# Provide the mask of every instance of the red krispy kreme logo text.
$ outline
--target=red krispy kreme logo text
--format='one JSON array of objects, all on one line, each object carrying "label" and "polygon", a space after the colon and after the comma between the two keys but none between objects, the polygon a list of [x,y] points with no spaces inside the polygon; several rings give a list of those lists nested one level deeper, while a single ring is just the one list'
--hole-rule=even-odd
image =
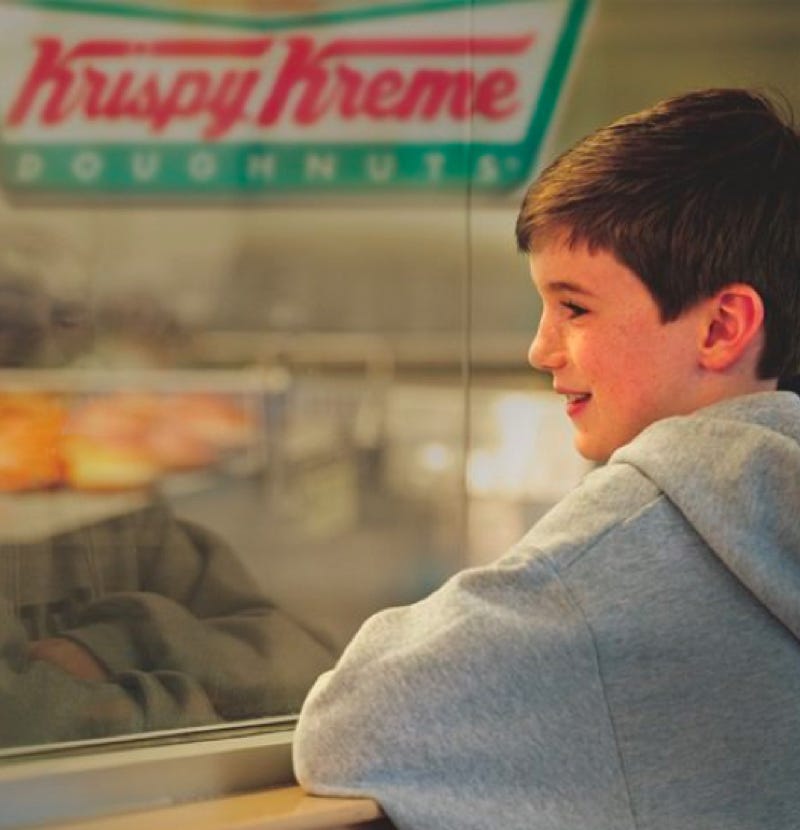
[{"label": "red krispy kreme logo text", "polygon": [[[71,120],[90,124],[139,122],[156,136],[178,122],[199,121],[202,139],[220,140],[238,124],[247,123],[265,130],[282,122],[309,128],[328,118],[351,122],[357,119],[431,122],[437,120],[462,121],[474,116],[496,122],[509,118],[520,108],[518,74],[502,60],[524,55],[535,42],[535,34],[504,37],[447,37],[343,38],[323,41],[305,34],[281,39],[270,37],[238,39],[163,39],[146,41],[91,39],[69,46],[59,37],[48,36],[35,39],[35,58],[8,111],[6,122],[12,128],[32,123],[52,131]],[[268,53],[278,53],[277,70],[264,68]],[[455,62],[455,68],[442,68],[443,58]],[[478,68],[482,58],[491,59],[485,69]]]}]

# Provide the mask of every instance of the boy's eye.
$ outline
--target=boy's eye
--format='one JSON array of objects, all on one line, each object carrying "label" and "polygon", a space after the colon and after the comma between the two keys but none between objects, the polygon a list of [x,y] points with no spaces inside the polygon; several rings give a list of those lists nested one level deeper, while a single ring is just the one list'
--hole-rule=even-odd
[{"label": "boy's eye", "polygon": [[572,317],[578,317],[583,315],[587,313],[587,309],[573,302],[566,301],[561,304],[565,308],[569,311]]}]

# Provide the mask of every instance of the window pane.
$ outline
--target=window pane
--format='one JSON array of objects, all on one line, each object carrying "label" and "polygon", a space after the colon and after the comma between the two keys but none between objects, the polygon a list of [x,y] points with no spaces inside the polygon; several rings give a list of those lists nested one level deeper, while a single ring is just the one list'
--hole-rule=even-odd
[{"label": "window pane", "polygon": [[[469,62],[466,4],[451,3],[440,23],[441,37],[419,43],[418,16],[364,14],[369,3],[264,3],[262,8],[119,4],[94,14],[84,6],[9,3],[0,8],[3,47],[4,193],[0,209],[0,681],[3,697],[0,750],[252,721],[296,714],[307,690],[370,612],[424,596],[462,563],[464,414],[463,354],[467,267],[466,111],[455,119],[457,79]],[[431,47],[448,73],[444,100],[408,100],[418,134],[410,151],[408,119],[349,114],[358,84],[381,73],[387,96]]]}]

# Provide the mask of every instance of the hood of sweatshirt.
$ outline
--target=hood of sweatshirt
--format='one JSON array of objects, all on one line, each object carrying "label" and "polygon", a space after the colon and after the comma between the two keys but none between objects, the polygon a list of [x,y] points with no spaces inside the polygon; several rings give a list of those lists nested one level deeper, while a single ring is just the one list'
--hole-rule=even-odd
[{"label": "hood of sweatshirt", "polygon": [[790,392],[770,392],[750,395],[716,404],[685,417],[674,417],[655,423],[630,444],[617,451],[610,461],[632,464],[667,496],[728,568],[774,616],[800,640],[800,397]]}]

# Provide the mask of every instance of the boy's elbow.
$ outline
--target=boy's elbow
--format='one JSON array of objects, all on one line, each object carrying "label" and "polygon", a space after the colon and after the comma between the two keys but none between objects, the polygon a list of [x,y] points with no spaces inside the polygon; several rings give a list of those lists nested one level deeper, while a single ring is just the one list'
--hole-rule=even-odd
[{"label": "boy's elbow", "polygon": [[323,739],[321,740],[314,736],[309,736],[307,732],[301,732],[298,740],[296,736],[293,748],[293,757],[294,773],[298,783],[304,790],[312,794],[324,796],[352,796],[367,795],[358,773],[343,755],[341,746]]},{"label": "boy's elbow", "polygon": [[319,795],[364,796],[379,798],[381,787],[375,784],[384,779],[389,755],[387,751],[392,729],[381,713],[382,707],[370,706],[363,693],[359,693],[350,683],[344,684],[335,670],[320,677],[303,705],[295,732],[293,747],[294,771],[299,784],[308,791]]},{"label": "boy's elbow", "polygon": [[303,708],[295,730],[292,749],[294,772],[298,782],[303,788],[310,792],[319,793],[331,777],[331,771],[328,767],[331,756],[326,748],[327,742],[323,731],[317,729],[310,723],[313,719]]},{"label": "boy's elbow", "polygon": [[305,739],[299,742],[296,737],[293,749],[293,757],[294,773],[298,783],[305,791],[317,795],[340,795],[349,794],[340,790],[343,786],[341,771],[336,768],[336,754],[320,750],[320,744]]},{"label": "boy's elbow", "polygon": [[319,693],[327,678],[323,675],[312,690],[302,708],[295,732],[293,744],[293,760],[295,775],[300,785],[309,792],[324,795],[344,795],[355,794],[353,788],[355,771],[352,767],[352,755],[354,748],[353,733],[356,729],[355,713],[342,712],[341,702],[326,702],[323,695]]}]

